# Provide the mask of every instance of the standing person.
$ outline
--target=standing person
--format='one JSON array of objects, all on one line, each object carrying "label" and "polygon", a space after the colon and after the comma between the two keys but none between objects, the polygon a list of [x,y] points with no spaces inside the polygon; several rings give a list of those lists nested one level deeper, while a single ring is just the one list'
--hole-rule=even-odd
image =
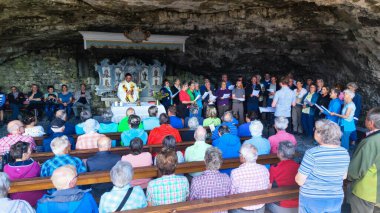
[{"label": "standing person", "polygon": [[322,94],[322,89],[324,85],[324,80],[320,78],[319,77],[316,81],[317,88],[317,92],[318,94]]},{"label": "standing person", "polygon": [[343,181],[347,176],[347,171],[350,160],[348,153],[344,148],[340,146],[340,138],[342,134],[338,125],[325,119],[323,119],[316,122],[316,129],[314,135],[314,139],[317,141],[319,145],[306,151],[295,179],[300,188],[299,203],[299,212],[301,213],[340,212],[344,197],[343,186]]},{"label": "standing person", "polygon": [[239,122],[241,125],[244,121],[244,108],[243,104],[245,100],[245,91],[243,87],[242,81],[237,81],[236,86],[237,87],[233,89],[232,94],[232,99],[233,105],[232,110],[234,114],[238,114],[239,118]]},{"label": "standing person", "polygon": [[196,101],[197,106],[198,110],[198,115],[196,116],[201,117],[202,115],[203,105],[201,92],[199,87],[199,83],[197,82],[194,83],[195,87],[194,91],[195,97],[196,99],[199,95],[200,96]]},{"label": "standing person", "polygon": [[195,83],[192,81],[191,80],[188,84],[188,88],[186,92],[187,92],[190,97],[190,100],[193,101],[194,101],[196,97],[195,92]]},{"label": "standing person", "polygon": [[58,94],[59,101],[60,105],[59,104],[59,109],[63,110],[64,109],[66,111],[67,117],[70,117],[72,109],[72,105],[73,97],[72,93],[68,91],[68,88],[65,84],[61,86],[62,92]]},{"label": "standing person", "polygon": [[[356,109],[355,110],[354,117],[358,118],[359,120],[362,109],[362,97],[357,91],[358,87],[356,83],[352,82],[351,82],[347,84],[347,88],[352,92],[355,94],[355,95],[352,101],[355,105]],[[355,143],[357,140],[357,135],[356,131],[353,131],[350,136],[351,142],[352,140],[352,145],[355,145]],[[355,125],[357,125],[358,120],[354,120]]]},{"label": "standing person", "polygon": [[232,85],[230,81],[229,82],[227,74],[223,73],[225,74],[222,74],[221,79],[221,81],[226,83],[226,88],[228,88]]},{"label": "standing person", "polygon": [[348,150],[349,150],[349,144],[350,136],[353,131],[356,131],[356,126],[354,120],[354,115],[356,108],[356,107],[352,100],[356,94],[351,91],[347,89],[344,92],[344,106],[342,110],[342,114],[338,114],[333,112],[331,114],[332,116],[336,116],[340,118],[339,124],[340,124],[342,132],[343,132],[342,141],[342,146]]},{"label": "standing person", "polygon": [[277,83],[277,79],[274,75],[273,77],[272,75],[271,80],[269,84],[266,88],[266,90],[268,98],[267,103],[267,107],[271,107],[275,93],[280,89],[280,87]]},{"label": "standing person", "polygon": [[54,87],[52,86],[48,86],[47,89],[48,92],[44,94],[45,108],[45,113],[48,118],[50,121],[54,118],[54,114],[58,107],[58,93],[54,92]]},{"label": "standing person", "polygon": [[173,94],[170,87],[170,83],[169,80],[165,79],[164,80],[162,85],[162,89],[161,87],[160,91],[164,97],[164,98],[161,99],[161,104],[165,107],[166,111],[172,104],[173,106],[173,100],[172,98]]},{"label": "standing person", "polygon": [[10,93],[7,95],[7,99],[10,105],[12,112],[11,120],[17,120],[20,113],[20,109],[22,106],[22,105],[26,98],[24,94],[17,89],[17,87],[13,86],[11,88],[11,93]]},{"label": "standing person", "polygon": [[4,108],[6,101],[6,95],[2,92],[1,91],[1,87],[0,90],[0,128],[4,123]]},{"label": "standing person", "polygon": [[[339,114],[341,111],[341,107],[342,105],[340,100],[338,97],[339,93],[340,95],[340,90],[335,88],[332,88],[330,91],[330,96],[331,100],[328,107],[328,110],[331,112]],[[338,123],[338,121],[339,117],[335,116],[333,116],[324,111],[325,115],[326,115],[326,119],[327,119],[336,123]]]},{"label": "standing person", "polygon": [[80,108],[82,108],[82,111],[85,110],[89,112],[91,112],[91,96],[90,91],[87,91],[86,88],[86,84],[82,83],[80,87],[80,90],[75,92],[74,95],[74,100],[73,109],[75,117],[78,119],[80,114],[78,110]]},{"label": "standing person", "polygon": [[292,107],[292,117],[293,131],[295,135],[297,133],[302,134],[303,132],[301,120],[302,110],[302,100],[305,94],[306,96],[307,92],[307,91],[304,87],[303,89],[303,85],[302,81],[297,81],[297,88],[293,90],[296,96],[296,105]]},{"label": "standing person", "polygon": [[[321,93],[318,97],[318,99],[316,103],[320,106],[322,106],[326,108],[328,108],[329,103],[331,99],[330,100],[329,93],[329,88],[325,86],[323,86],[321,92]],[[315,120],[321,119],[325,118],[325,114],[317,108],[316,107],[315,116]]]},{"label": "standing person", "polygon": [[271,83],[271,77],[269,73],[265,73],[263,81],[263,84],[265,88],[268,88]]},{"label": "standing person", "polygon": [[[290,90],[288,86],[289,82],[289,79],[285,77],[282,77],[280,83],[281,89],[275,93],[274,98],[272,103],[272,107],[275,107],[275,117],[279,117],[282,116],[287,118],[290,124],[291,124],[291,107],[296,105],[296,97],[294,91]],[[287,132],[291,132],[292,129],[290,125],[288,125]]]},{"label": "standing person", "polygon": [[172,87],[171,86],[171,91],[174,97],[172,98],[174,106],[175,105],[179,105],[180,103],[179,97],[179,93],[177,93],[181,91],[181,83],[180,79],[176,78]]},{"label": "standing person", "polygon": [[379,212],[380,208],[380,204],[379,200],[380,196],[380,185],[374,183],[378,183],[380,176],[378,167],[380,156],[380,107],[370,109],[367,114],[365,122],[365,126],[369,131],[364,139],[359,144],[353,155],[351,162],[348,169],[348,180],[353,181],[352,185],[347,190],[350,196],[348,196],[348,200],[351,205],[351,213],[368,213]]},{"label": "standing person", "polygon": [[[32,84],[31,89],[31,91],[27,94],[29,103],[27,110],[31,113],[35,114],[36,117],[41,118],[42,118],[43,108],[44,108],[43,101],[43,93],[41,92],[36,84]],[[36,110],[37,112],[37,114],[33,111]]]},{"label": "standing person", "polygon": [[179,97],[179,102],[177,106],[177,109],[178,117],[184,119],[189,116],[189,109],[190,105],[194,103],[194,101],[192,101],[190,96],[187,91],[188,91],[189,87],[188,85],[192,83],[184,82],[183,81],[181,90],[178,95]]},{"label": "standing person", "polygon": [[[215,107],[215,103],[216,99],[210,97],[215,97],[215,89],[212,87],[210,82],[206,80],[203,91],[202,89],[203,85],[201,88],[201,92],[203,104],[203,109],[202,111],[203,117],[206,117],[208,107],[211,106]],[[203,96],[206,93],[208,93],[208,94],[204,99]]]},{"label": "standing person", "polygon": [[313,79],[311,78],[307,78],[306,81],[305,89],[308,91],[310,90],[310,87],[313,83]]},{"label": "standing person", "polygon": [[[251,84],[247,86],[245,92],[246,96],[247,112],[248,113],[252,111],[257,112],[255,113],[259,114],[259,99],[261,91],[261,87],[258,81],[256,76],[253,76],[251,79]],[[259,94],[253,94],[255,90],[255,93],[259,92],[257,93]]]},{"label": "standing person", "polygon": [[310,91],[304,96],[301,102],[303,105],[301,120],[303,129],[306,136],[310,137],[313,135],[314,121],[315,104],[318,99],[318,93],[316,93],[316,88],[315,84],[310,86]]},{"label": "standing person", "polygon": [[[227,89],[227,85],[226,82],[222,82],[221,84],[221,88],[216,91],[217,101],[217,105],[219,116],[220,117],[222,117],[226,111],[228,111],[230,106],[231,92],[231,91]],[[224,97],[225,95],[229,95],[229,97]]]}]

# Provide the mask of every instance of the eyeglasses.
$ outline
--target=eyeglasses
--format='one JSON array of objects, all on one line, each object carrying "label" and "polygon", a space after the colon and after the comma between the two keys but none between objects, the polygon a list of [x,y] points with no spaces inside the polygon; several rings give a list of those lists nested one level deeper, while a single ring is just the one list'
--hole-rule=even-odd
[{"label": "eyeglasses", "polygon": [[79,177],[79,175],[78,173],[75,177],[74,176],[70,182],[70,186],[75,180],[75,179]]}]

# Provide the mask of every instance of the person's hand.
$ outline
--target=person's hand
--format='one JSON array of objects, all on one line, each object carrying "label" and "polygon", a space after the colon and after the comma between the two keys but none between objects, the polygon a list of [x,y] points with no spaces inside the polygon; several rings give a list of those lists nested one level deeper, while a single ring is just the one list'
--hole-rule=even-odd
[{"label": "person's hand", "polygon": [[67,106],[67,103],[63,103],[64,106]]},{"label": "person's hand", "polygon": [[336,113],[332,112],[330,112],[331,117],[332,116],[336,116]]},{"label": "person's hand", "polygon": [[273,96],[275,93],[274,92],[270,92],[270,96]]},{"label": "person's hand", "polygon": [[251,94],[250,97],[253,97],[253,94]]},{"label": "person's hand", "polygon": [[306,108],[306,105],[304,103],[303,108]]}]

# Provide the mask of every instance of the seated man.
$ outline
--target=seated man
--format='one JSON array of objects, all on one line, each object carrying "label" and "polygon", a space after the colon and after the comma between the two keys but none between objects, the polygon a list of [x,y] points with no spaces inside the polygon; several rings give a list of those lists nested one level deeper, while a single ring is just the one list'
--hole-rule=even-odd
[{"label": "seated man", "polygon": [[78,175],[75,167],[71,165],[66,165],[58,168],[52,173],[51,179],[53,184],[57,190],[53,194],[49,195],[45,195],[38,201],[37,206],[37,212],[45,213],[52,212],[58,213],[77,212],[86,212],[97,213],[98,209],[97,205],[93,197],[89,192],[91,190],[83,190],[76,188],[77,179]]},{"label": "seated man", "polygon": [[148,110],[149,117],[143,119],[143,124],[144,130],[151,130],[155,128],[156,127],[160,126],[159,119],[157,117],[158,110],[157,106],[150,106]]},{"label": "seated man", "polygon": [[12,200],[8,197],[8,193],[10,189],[11,183],[9,178],[7,174],[3,172],[0,172],[0,201],[1,211],[3,212],[7,212],[12,213],[10,212],[25,213],[34,213],[35,211],[30,205],[29,203],[23,200]]},{"label": "seated man", "polygon": [[[129,107],[126,112],[126,117],[123,118],[120,122],[118,126],[118,132],[123,132],[130,129],[128,122],[129,116],[133,114],[135,114],[135,110],[131,107]],[[143,129],[143,125],[144,124],[140,123],[139,128],[142,129]]]},{"label": "seated man", "polygon": [[[268,170],[265,166],[257,164],[256,161],[258,156],[257,150],[253,145],[249,144],[243,144],[240,150],[240,160],[242,164],[237,168],[232,170],[231,175],[231,194],[236,194],[240,193],[251,192],[268,189],[269,187],[269,174]],[[260,204],[256,205],[248,206],[242,208],[229,211],[233,213],[240,212],[246,212],[246,211],[258,213],[264,213],[265,209],[265,204]]]},{"label": "seated man", "polygon": [[250,113],[246,115],[245,119],[246,123],[242,124],[238,127],[238,136],[241,137],[251,137],[251,133],[250,132],[249,127],[252,121],[256,120],[257,118],[256,112],[252,111]]},{"label": "seated man", "polygon": [[36,145],[34,140],[32,137],[28,136],[23,136],[24,132],[25,132],[23,123],[22,122],[18,120],[14,120],[14,121],[9,122],[7,126],[8,135],[0,139],[0,155],[2,155],[9,151],[11,146],[19,141],[30,143],[31,145],[32,150],[36,150]]},{"label": "seated man", "polygon": [[79,110],[77,110],[81,108],[84,110],[91,112],[91,96],[90,91],[86,90],[86,85],[83,83],[82,82],[80,89],[74,93],[74,101],[73,108],[74,114],[76,118],[79,118]]},{"label": "seated man", "polygon": [[68,139],[66,136],[62,136],[54,139],[50,144],[52,152],[54,153],[55,157],[52,158],[43,163],[41,169],[41,177],[47,177],[51,176],[54,170],[64,165],[68,165],[68,164],[72,165],[76,168],[77,172],[78,173],[82,173],[86,172],[86,168],[81,159],[69,155],[70,148],[70,144]]},{"label": "seated man", "polygon": [[84,124],[84,128],[85,134],[78,137],[77,140],[76,145],[76,149],[91,149],[98,148],[97,146],[97,142],[99,138],[104,137],[104,135],[102,134],[97,133],[98,130],[100,125],[99,124],[95,119],[88,119]]},{"label": "seated man", "polygon": [[274,126],[277,132],[276,134],[269,137],[268,139],[270,143],[271,148],[271,152],[272,154],[276,154],[278,149],[279,143],[282,141],[288,141],[292,142],[296,147],[297,143],[297,142],[295,138],[292,134],[286,132],[286,130],[288,126],[288,119],[285,117],[276,117],[275,120],[275,124]]},{"label": "seated man", "polygon": [[270,152],[271,147],[269,141],[265,138],[262,137],[263,125],[260,120],[255,120],[251,122],[249,127],[250,133],[252,136],[252,138],[248,140],[245,141],[244,144],[248,143],[251,144],[256,147],[258,155],[262,155],[269,154]]},{"label": "seated man", "polygon": [[160,124],[160,126],[155,128],[152,130],[151,131],[148,137],[148,145],[155,144],[161,144],[163,140],[167,135],[171,135],[175,137],[177,143],[182,141],[181,137],[178,130],[172,127],[169,123],[169,118],[167,114],[163,113],[159,116]]},{"label": "seated man", "polygon": [[71,149],[74,150],[75,148],[75,141],[73,137],[69,135],[66,135],[64,131],[65,129],[65,121],[62,120],[58,118],[55,118],[51,123],[51,129],[53,133],[47,138],[43,139],[43,151],[46,152],[51,152],[51,144],[54,139],[58,137],[65,136],[66,136],[69,141],[71,145]]},{"label": "seated man", "polygon": [[180,118],[176,116],[176,106],[170,106],[168,109],[168,113],[170,120],[170,124],[173,128],[180,129],[184,128],[184,121]]},{"label": "seated man", "polygon": [[54,92],[54,86],[50,85],[52,86],[48,86],[47,89],[48,92],[44,94],[45,110],[46,115],[50,122],[54,117],[54,113],[55,111],[58,107],[58,93]]},{"label": "seated man", "polygon": [[[87,171],[89,172],[100,171],[109,171],[121,158],[121,156],[114,154],[109,151],[111,147],[111,139],[107,137],[103,137],[99,138],[97,142],[97,146],[99,150],[95,155],[87,159]],[[100,198],[100,196],[104,193],[112,189],[112,184],[110,183],[103,183],[101,184],[95,184],[90,187],[94,190],[92,190],[92,193],[95,198]]]},{"label": "seated man", "polygon": [[[206,143],[206,138],[207,132],[204,127],[200,126],[199,126],[195,132],[194,135],[195,141],[194,145],[187,147],[185,153],[185,161],[188,162],[196,161],[200,161],[204,160],[205,155],[206,151],[211,145]],[[199,172],[197,173],[191,173],[190,175],[194,177],[200,175],[201,173]]]},{"label": "seated man", "polygon": [[189,200],[195,200],[199,199],[221,197],[226,196],[230,194],[231,186],[231,181],[228,175],[218,172],[223,162],[222,155],[221,151],[215,147],[209,147],[206,151],[204,158],[204,161],[206,166],[206,170],[199,176],[193,178],[191,182],[190,196]]},{"label": "seated man", "polygon": [[233,120],[233,116],[232,112],[228,111],[224,113],[223,118],[223,123],[215,128],[215,129],[212,133],[212,140],[215,140],[219,138],[219,135],[218,128],[223,125],[228,127],[229,129],[231,134],[236,135],[237,135],[237,128],[234,123]]},{"label": "seated man", "polygon": [[[223,159],[236,158],[240,157],[239,156],[239,151],[241,147],[241,143],[240,138],[235,135],[232,135],[228,127],[223,125],[218,129],[219,135],[220,137],[212,142],[212,146],[219,148],[219,149],[222,153],[222,155]],[[232,169],[224,169],[220,171],[224,173],[225,173],[229,175]]]},{"label": "seated man", "polygon": [[[119,211],[125,211],[134,209],[138,209],[147,207],[147,201],[144,192],[140,186],[131,186],[130,183],[133,177],[133,169],[132,165],[128,162],[124,161],[119,161],[112,169],[110,172],[111,180],[114,185],[111,191],[107,192],[103,194],[100,201],[99,208],[100,213],[105,213]],[[123,204],[123,197],[130,192],[129,198]]]},{"label": "seated man", "polygon": [[129,130],[125,131],[121,134],[121,145],[124,146],[128,146],[130,145],[130,141],[136,137],[140,138],[143,142],[143,145],[146,145],[148,137],[148,134],[142,129],[140,129],[138,128],[141,123],[141,120],[139,116],[135,115],[130,115],[128,120],[130,128]]},{"label": "seated man", "polygon": [[[63,108],[62,110],[58,110],[55,115],[55,118],[58,118],[64,121],[65,121],[65,128],[63,133],[66,135],[71,135],[75,134],[75,125],[69,122],[67,122],[67,114],[65,110]],[[45,132],[49,135],[53,134],[53,131],[51,130],[51,126],[49,125],[47,130]]]},{"label": "seated man", "polygon": [[29,102],[27,109],[29,112],[33,114],[40,119],[42,118],[42,116],[44,105],[43,99],[44,97],[43,93],[39,90],[39,88],[36,84],[32,84],[31,89],[31,90],[27,95],[27,99]]}]

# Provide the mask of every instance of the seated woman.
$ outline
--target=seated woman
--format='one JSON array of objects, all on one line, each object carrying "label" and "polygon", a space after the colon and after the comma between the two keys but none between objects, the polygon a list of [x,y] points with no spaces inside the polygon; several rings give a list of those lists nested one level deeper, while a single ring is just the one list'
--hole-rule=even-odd
[{"label": "seated woman", "polygon": [[23,200],[12,200],[8,197],[8,193],[10,189],[11,184],[9,178],[7,174],[3,172],[0,172],[0,204],[2,211],[7,212],[14,212],[31,213],[35,213],[35,210],[31,207],[29,203]]},{"label": "seated woman", "polygon": [[[15,144],[11,146],[10,155],[15,162],[7,164],[4,168],[4,172],[8,174],[10,181],[21,179],[39,177],[41,169],[39,163],[30,158],[30,156],[32,151],[29,143],[19,141]],[[44,195],[45,191],[31,191],[29,192],[23,192],[10,194],[10,199],[21,199],[27,201],[31,206],[35,206],[38,200]]]},{"label": "seated woman", "polygon": [[128,119],[129,129],[130,130],[124,131],[121,135],[121,145],[124,146],[130,146],[130,141],[135,138],[137,137],[141,139],[143,143],[143,145],[146,145],[148,137],[147,133],[142,129],[139,128],[141,121],[140,117],[136,115],[130,115]]},{"label": "seated woman", "polygon": [[[152,157],[151,153],[147,152],[142,152],[143,150],[143,143],[141,139],[137,137],[131,140],[130,145],[130,154],[126,155],[123,156],[121,160],[124,161],[128,161],[134,168],[139,167],[150,166],[153,164]],[[148,183],[151,179],[147,178],[148,179],[139,179],[131,181],[130,185],[135,186],[141,186],[142,188],[146,188]]]},{"label": "seated woman", "polygon": [[335,123],[325,119],[323,119],[316,122],[315,127],[314,139],[316,140],[319,145],[306,151],[295,179],[300,188],[299,199],[299,212],[341,212],[341,208],[344,197],[343,184],[343,180],[346,179],[350,158],[346,149],[340,146],[342,133],[339,126]]},{"label": "seated woman", "polygon": [[147,200],[149,206],[156,206],[177,203],[186,201],[189,195],[189,183],[186,177],[177,175],[175,175],[175,171],[177,163],[177,157],[176,152],[172,149],[163,148],[156,158],[159,172],[162,176],[149,182],[147,189]]},{"label": "seated woman", "polygon": [[70,118],[72,109],[73,103],[73,95],[72,93],[68,91],[68,86],[66,85],[62,85],[61,88],[62,88],[62,92],[58,94],[59,109],[62,110],[64,109],[66,111],[67,115],[68,118],[69,116]]},{"label": "seated woman", "polygon": [[221,124],[221,119],[217,117],[217,112],[215,107],[213,106],[208,106],[207,108],[206,115],[206,119],[204,119],[203,124],[204,127],[207,127],[211,125],[218,126]]},{"label": "seated woman", "polygon": [[182,132],[181,136],[183,141],[193,141],[194,139],[194,134],[196,129],[198,128],[199,124],[198,119],[196,117],[192,117],[192,118],[188,120],[188,124],[189,130],[185,131],[182,131]]},{"label": "seated woman", "polygon": [[276,134],[269,137],[268,139],[270,143],[271,149],[271,151],[269,151],[273,154],[276,154],[278,149],[279,143],[282,141],[288,141],[292,142],[296,147],[297,143],[297,142],[294,136],[294,135],[291,134],[286,132],[286,130],[288,126],[288,119],[284,117],[276,117],[275,120],[275,124],[274,126],[277,132]]},{"label": "seated woman", "polygon": [[91,118],[92,116],[91,112],[84,110],[80,113],[80,118],[82,122],[77,124],[76,126],[75,124],[75,131],[77,135],[81,135],[86,133],[85,132],[83,129],[85,121]]},{"label": "seated woman", "polygon": [[[168,135],[163,139],[162,144],[163,145],[162,149],[171,149],[175,151],[176,149],[176,141],[174,137],[170,135]],[[176,151],[177,158],[177,162],[180,163],[186,162],[185,161],[184,156],[182,152],[180,151]],[[156,157],[154,160],[154,165],[156,165]]]},{"label": "seated woman", "polygon": [[27,114],[23,120],[23,124],[25,125],[24,130],[25,128],[24,136],[39,137],[45,135],[45,132],[43,127],[41,126],[36,126],[36,122],[35,117],[33,114]]},{"label": "seated woman", "polygon": [[[102,195],[99,206],[99,212],[102,213],[115,212],[143,208],[147,207],[147,201],[144,192],[140,186],[131,187],[130,183],[133,177],[133,168],[131,164],[127,162],[119,161],[110,171],[111,180],[114,186],[110,192],[107,192]],[[130,190],[131,191],[130,195],[123,205],[121,205],[124,197]]]},{"label": "seated woman", "polygon": [[256,120],[257,119],[257,115],[255,111],[252,111],[248,113],[245,118],[246,123],[242,124],[238,127],[238,136],[241,137],[250,137],[252,136],[250,131],[249,127],[252,121]]},{"label": "seated woman", "polygon": [[[291,142],[287,141],[282,141],[284,142],[280,142],[278,150],[277,155],[281,162],[276,165],[272,165],[270,168],[270,188],[276,187],[281,187],[297,185],[295,181],[295,177],[299,168],[299,164],[292,160],[294,156],[295,152],[295,146]],[[284,212],[291,213],[298,213],[298,199],[297,199],[285,200],[281,201],[278,203],[271,203],[267,205],[272,213],[280,213]]]}]

